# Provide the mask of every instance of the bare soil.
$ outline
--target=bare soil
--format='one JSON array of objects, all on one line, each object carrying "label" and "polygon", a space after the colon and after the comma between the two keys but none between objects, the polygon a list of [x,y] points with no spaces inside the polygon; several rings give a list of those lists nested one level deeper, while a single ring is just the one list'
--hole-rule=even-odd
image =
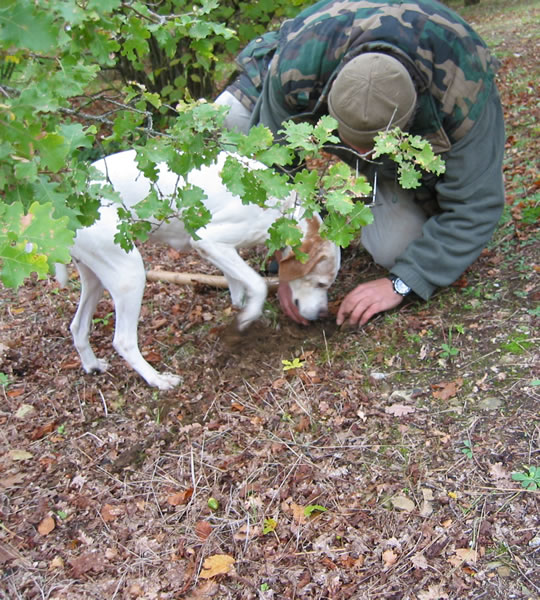
[{"label": "bare soil", "polygon": [[[9,382],[0,386],[0,598],[72,600],[87,599],[378,599],[530,599],[539,597],[539,492],[522,486],[511,475],[539,465],[538,340],[538,233],[528,211],[538,203],[538,125],[537,90],[538,6],[486,9],[483,1],[465,14],[497,52],[502,64],[499,80],[509,132],[505,165],[509,207],[492,244],[456,284],[425,303],[412,300],[393,313],[381,315],[360,330],[338,329],[333,317],[305,328],[287,321],[270,295],[263,319],[245,335],[237,334],[227,292],[200,285],[190,287],[149,281],[139,328],[140,345],[147,359],[158,368],[183,375],[180,387],[164,393],[148,387],[112,350],[113,305],[107,296],[98,307],[92,342],[98,354],[111,360],[110,371],[97,377],[83,374],[68,328],[79,298],[75,275],[68,289],[59,289],[55,281],[29,281],[16,292],[0,287],[0,369]],[[383,273],[356,244],[344,251],[343,266],[332,292],[332,312],[353,285]],[[216,273],[195,257],[159,248],[144,248],[149,268]]]}]

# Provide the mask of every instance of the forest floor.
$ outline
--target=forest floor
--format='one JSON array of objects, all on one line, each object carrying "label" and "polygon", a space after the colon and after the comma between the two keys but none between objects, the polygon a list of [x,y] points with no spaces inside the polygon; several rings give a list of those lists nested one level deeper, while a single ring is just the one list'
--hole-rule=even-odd
[{"label": "forest floor", "polygon": [[[98,307],[92,341],[98,355],[110,357],[111,369],[101,376],[83,375],[68,329],[78,301],[78,279],[62,290],[55,281],[29,281],[16,292],[0,287],[0,598],[74,600],[151,599],[356,599],[360,600],[531,599],[540,597],[540,499],[530,467],[540,469],[538,347],[538,155],[539,7],[535,2],[483,2],[462,13],[484,37],[502,63],[498,81],[504,105],[508,137],[505,164],[507,206],[494,240],[457,283],[426,302],[411,301],[356,330],[335,327],[335,318],[306,327],[295,326],[280,313],[275,296],[268,299],[263,321],[244,337],[228,336],[234,316],[227,293],[208,287],[148,282],[139,330],[142,352],[158,369],[182,374],[183,384],[170,392],[151,389],[112,351],[113,305],[107,296]],[[332,310],[355,284],[382,274],[359,246],[344,250],[342,269],[331,292]],[[144,249],[149,268],[216,273],[195,257],[157,248]],[[518,472],[531,481],[512,478]]]}]

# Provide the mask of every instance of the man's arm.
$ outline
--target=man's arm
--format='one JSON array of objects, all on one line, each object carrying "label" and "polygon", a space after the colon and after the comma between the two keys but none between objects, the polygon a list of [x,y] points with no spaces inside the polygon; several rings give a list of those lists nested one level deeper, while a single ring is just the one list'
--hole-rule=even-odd
[{"label": "man's arm", "polygon": [[470,132],[445,155],[446,173],[435,186],[436,196],[441,212],[427,220],[423,228],[422,237],[414,241],[397,260],[391,271],[402,279],[422,298],[428,299],[436,288],[449,286],[473,263],[487,244],[499,221],[504,205],[504,185],[502,173],[502,163],[505,141],[503,117],[498,93],[494,88],[482,115]]}]

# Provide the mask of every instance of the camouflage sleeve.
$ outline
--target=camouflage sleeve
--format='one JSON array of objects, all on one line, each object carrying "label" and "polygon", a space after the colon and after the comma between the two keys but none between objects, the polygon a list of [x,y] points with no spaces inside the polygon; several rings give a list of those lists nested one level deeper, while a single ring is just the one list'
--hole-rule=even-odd
[{"label": "camouflage sleeve", "polygon": [[403,255],[399,258],[391,271],[403,279],[421,298],[428,299],[437,287],[446,287],[458,279],[480,254],[493,234],[501,216],[504,204],[504,187],[502,173],[502,163],[505,141],[503,114],[498,93],[494,85],[488,102],[483,113],[471,131],[445,154],[446,172],[435,188],[438,202],[442,213],[428,219],[423,229],[423,236],[409,245]]},{"label": "camouflage sleeve", "polygon": [[[253,124],[261,123],[267,126],[275,133],[283,122],[297,115],[310,113],[320,101],[329,82],[342,62],[351,43],[350,28],[355,16],[354,12],[350,10],[342,14],[335,14],[332,1],[313,6],[313,15],[308,8],[298,19],[285,22],[280,30],[280,43],[270,65],[258,103],[257,113],[254,117]],[[327,10],[321,10],[326,3]],[[314,10],[319,6],[319,11]]]}]

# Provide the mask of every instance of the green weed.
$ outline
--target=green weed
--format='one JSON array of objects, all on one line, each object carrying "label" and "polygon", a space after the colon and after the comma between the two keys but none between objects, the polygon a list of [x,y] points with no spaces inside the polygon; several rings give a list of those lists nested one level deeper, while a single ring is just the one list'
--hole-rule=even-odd
[{"label": "green weed", "polygon": [[512,479],[521,483],[522,487],[525,489],[533,491],[534,490],[540,489],[540,467],[534,466],[525,466],[524,468],[525,470],[521,472],[516,472],[512,473]]}]

